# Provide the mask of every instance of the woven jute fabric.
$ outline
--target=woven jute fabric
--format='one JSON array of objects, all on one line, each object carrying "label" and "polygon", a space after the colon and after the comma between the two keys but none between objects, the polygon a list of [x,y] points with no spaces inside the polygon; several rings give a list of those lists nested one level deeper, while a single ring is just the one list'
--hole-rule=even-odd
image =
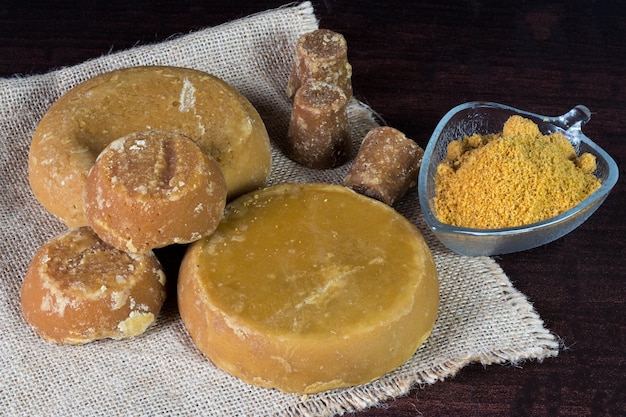
[{"label": "woven jute fabric", "polygon": [[[253,387],[218,369],[195,348],[183,325],[171,293],[155,325],[140,337],[121,341],[105,340],[81,346],[58,346],[36,336],[23,319],[18,294],[27,266],[39,246],[66,228],[43,209],[30,192],[27,177],[28,146],[37,123],[51,104],[73,86],[98,74],[123,67],[142,65],[169,65],[196,68],[222,77],[249,98],[262,115],[274,144],[271,185],[288,181],[341,183],[349,165],[330,170],[308,170],[284,157],[280,144],[285,137],[291,106],[284,93],[293,61],[295,42],[300,35],[319,26],[311,4],[307,2],[271,10],[159,43],[137,47],[44,74],[0,79],[0,277],[0,415],[21,416],[224,416],[281,415],[329,416],[370,407],[387,399],[407,394],[411,388],[449,379],[468,363],[518,363],[558,355],[558,339],[548,330],[525,296],[515,289],[498,264],[491,258],[458,256],[445,249],[424,226],[415,188],[398,205],[396,209],[421,229],[433,253],[439,273],[441,302],[437,322],[430,338],[406,364],[375,381],[362,386],[302,396]],[[356,149],[365,132],[378,124],[370,109],[353,99],[348,110]]]}]

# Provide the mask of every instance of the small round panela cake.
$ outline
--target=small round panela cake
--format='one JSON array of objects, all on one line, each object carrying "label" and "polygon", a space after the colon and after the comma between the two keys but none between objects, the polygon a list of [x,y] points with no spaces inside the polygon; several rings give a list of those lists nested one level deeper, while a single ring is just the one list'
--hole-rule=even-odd
[{"label": "small round panela cake", "polygon": [[132,133],[110,143],[100,154],[90,171],[85,184],[83,203],[88,223],[102,240],[119,249],[130,252],[145,252],[177,243],[182,244],[197,240],[213,232],[222,218],[227,196],[227,186],[218,164],[203,152],[195,142],[181,134],[165,131],[146,131]]},{"label": "small round panela cake", "polygon": [[270,187],[242,196],[227,206],[224,218],[213,234],[190,245],[182,261],[178,284],[178,304],[183,322],[197,347],[220,368],[250,384],[303,394],[362,384],[374,380],[398,367],[411,357],[430,335],[437,315],[439,300],[437,271],[430,251],[417,228],[391,207],[339,185],[287,183]]},{"label": "small round panela cake", "polygon": [[103,242],[88,226],[69,230],[45,243],[36,253],[29,266],[21,290],[21,305],[24,318],[36,333],[47,340],[61,344],[82,344],[105,338],[120,339],[133,337],[141,334],[153,324],[160,311],[166,296],[165,273],[154,253],[132,254],[118,250]]},{"label": "small round panela cake", "polygon": [[87,226],[83,208],[82,193],[89,170],[100,153],[109,143],[133,132],[151,130],[173,131],[183,134],[196,142],[204,152],[218,163],[227,183],[229,199],[264,186],[269,175],[271,164],[271,150],[269,137],[262,119],[249,100],[229,84],[215,76],[193,69],[164,66],[145,66],[121,69],[97,76],[79,84],[65,94],[51,106],[39,122],[32,139],[29,154],[29,180],[34,196],[49,211],[69,227]]}]

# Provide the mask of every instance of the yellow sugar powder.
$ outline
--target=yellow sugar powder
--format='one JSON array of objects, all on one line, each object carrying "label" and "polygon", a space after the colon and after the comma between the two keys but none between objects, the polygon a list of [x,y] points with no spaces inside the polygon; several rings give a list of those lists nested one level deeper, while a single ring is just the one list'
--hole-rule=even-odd
[{"label": "yellow sugar powder", "polygon": [[512,227],[529,224],[553,217],[573,207],[599,188],[601,183],[593,173],[596,168],[595,157],[587,152],[579,157],[570,142],[560,133],[542,135],[534,122],[520,116],[512,116],[506,122],[501,133],[469,136],[453,141],[448,145],[447,158],[439,164],[435,178],[436,194],[434,201],[436,214],[440,222],[463,227],[489,229]]}]

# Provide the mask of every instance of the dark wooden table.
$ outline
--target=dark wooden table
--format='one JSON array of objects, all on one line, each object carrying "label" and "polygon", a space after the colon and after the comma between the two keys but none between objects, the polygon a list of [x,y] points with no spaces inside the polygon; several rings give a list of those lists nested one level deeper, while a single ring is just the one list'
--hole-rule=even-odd
[{"label": "dark wooden table", "polygon": [[[579,103],[591,108],[593,117],[583,131],[614,157],[620,167],[621,179],[602,207],[582,226],[564,238],[540,248],[496,258],[515,286],[529,298],[549,329],[561,338],[564,348],[558,357],[517,367],[469,365],[450,380],[412,391],[408,396],[356,414],[366,416],[626,416],[626,224],[624,166],[626,155],[626,8],[617,1],[430,1],[369,1],[327,0],[313,2],[322,27],[342,32],[348,40],[355,95],[381,113],[385,120],[424,146],[438,121],[454,105],[473,100],[495,101],[546,115],[560,115]],[[283,4],[280,0],[218,2],[185,0],[168,2],[132,1],[32,2],[6,0],[0,3],[0,76],[41,73],[132,46],[157,42],[176,34],[189,32]]]}]

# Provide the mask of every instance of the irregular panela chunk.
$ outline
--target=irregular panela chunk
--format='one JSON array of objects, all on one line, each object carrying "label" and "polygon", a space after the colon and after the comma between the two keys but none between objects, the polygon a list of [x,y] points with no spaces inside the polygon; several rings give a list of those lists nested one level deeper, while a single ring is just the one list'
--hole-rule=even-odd
[{"label": "irregular panela chunk", "polygon": [[389,205],[394,205],[417,181],[417,177],[424,151],[412,140],[408,138],[400,131],[391,127],[384,126],[370,130],[365,137],[353,162],[344,180],[344,185],[358,192],[379,200]]},{"label": "irregular panela chunk", "polygon": [[336,85],[342,89],[349,100],[352,96],[352,68],[348,61],[347,54],[347,42],[342,34],[326,29],[320,29],[301,35],[296,44],[296,53],[295,62],[287,86],[287,96],[293,98],[297,90],[308,80],[315,80],[327,82]]},{"label": "irregular panela chunk", "polygon": [[345,95],[341,89],[335,85],[320,81],[307,81],[297,92],[294,100],[288,132],[287,153],[292,160],[310,168],[322,169],[331,168],[341,165],[348,160],[352,146],[348,118],[346,110],[347,100]]}]

